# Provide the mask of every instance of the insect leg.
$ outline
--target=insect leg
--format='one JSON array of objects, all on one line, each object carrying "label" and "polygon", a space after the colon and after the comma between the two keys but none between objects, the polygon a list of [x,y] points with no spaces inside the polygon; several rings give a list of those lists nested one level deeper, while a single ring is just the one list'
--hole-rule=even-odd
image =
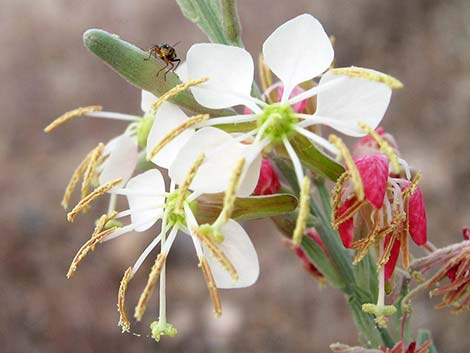
[{"label": "insect leg", "polygon": [[174,66],[172,62],[168,62],[168,63],[170,66],[170,67],[166,72],[165,70],[164,79],[166,82],[166,77],[168,73],[168,72],[173,71],[174,71]]}]

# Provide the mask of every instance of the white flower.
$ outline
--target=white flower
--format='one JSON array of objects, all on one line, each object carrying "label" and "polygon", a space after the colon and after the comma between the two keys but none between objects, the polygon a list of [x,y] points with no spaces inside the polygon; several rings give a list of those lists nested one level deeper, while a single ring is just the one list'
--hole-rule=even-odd
[{"label": "white flower", "polygon": [[[314,143],[333,153],[337,154],[337,149],[326,140],[304,128],[316,124],[324,124],[349,136],[361,136],[365,134],[357,123],[361,120],[373,129],[378,126],[388,106],[391,95],[391,87],[398,82],[390,77],[376,71],[361,68],[333,69],[323,75],[317,86],[291,97],[294,88],[302,82],[310,80],[326,71],[332,63],[334,52],[329,39],[320,23],[311,15],[303,14],[285,23],[275,30],[264,43],[263,52],[265,63],[280,79],[284,88],[281,102],[270,105],[250,95],[254,73],[253,60],[248,52],[241,48],[217,44],[194,44],[187,53],[187,74],[189,80],[204,77],[210,78],[207,82],[191,88],[194,97],[200,104],[213,109],[227,108],[238,105],[244,105],[250,108],[255,114],[229,117],[214,118],[200,124],[200,126],[227,124],[256,121],[258,127],[249,135],[255,137],[253,149],[260,152],[268,145],[283,144],[292,159],[299,181],[303,179],[302,166],[288,139],[297,133],[303,135]],[[318,108],[314,115],[296,114],[290,106],[317,94]],[[192,145],[204,144],[206,139],[202,136]],[[180,153],[177,160],[184,160],[184,156]],[[189,148],[186,153],[192,154]]]},{"label": "white flower", "polygon": [[[165,262],[170,250],[179,231],[187,234],[193,243],[199,264],[203,272],[214,305],[214,309],[217,316],[221,315],[221,305],[216,288],[243,288],[251,285],[257,280],[259,273],[259,265],[257,255],[253,245],[247,234],[240,224],[231,219],[221,219],[213,225],[206,225],[200,226],[197,222],[192,209],[199,194],[189,192],[187,188],[188,182],[182,184],[187,186],[175,189],[175,183],[171,182],[170,191],[166,192],[163,176],[157,169],[153,169],[131,178],[124,189],[115,189],[114,193],[128,196],[129,209],[118,213],[114,219],[130,216],[130,223],[116,230],[102,240],[110,240],[132,231],[145,231],[152,227],[158,220],[162,219],[161,231],[151,242],[137,260],[132,268],[128,278],[132,277],[138,270],[147,257],[157,245],[161,242],[160,253],[149,277],[148,283],[155,283],[159,276],[160,282],[160,312],[159,327],[166,327]],[[140,321],[151,293],[144,290],[136,308],[135,317]],[[196,169],[192,168],[188,178],[194,177]],[[212,230],[216,230],[218,238],[213,235]]]}]

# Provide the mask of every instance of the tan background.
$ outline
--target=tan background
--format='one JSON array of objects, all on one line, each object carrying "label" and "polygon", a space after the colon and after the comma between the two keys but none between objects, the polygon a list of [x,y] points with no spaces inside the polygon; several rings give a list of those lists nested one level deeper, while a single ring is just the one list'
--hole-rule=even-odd
[{"label": "tan background", "polygon": [[[47,137],[41,130],[51,119],[77,106],[101,104],[110,110],[139,114],[139,91],[123,81],[82,46],[81,35],[84,30],[95,27],[111,31],[142,47],[161,42],[183,41],[177,48],[181,58],[192,43],[206,40],[204,35],[183,18],[175,2],[162,0],[118,1],[0,0],[0,77],[1,81],[0,178],[1,201],[0,290],[0,351],[8,352],[327,352],[329,343],[336,341],[354,344],[357,338],[341,295],[327,288],[322,289],[301,269],[297,260],[284,246],[269,222],[254,222],[248,225],[260,257],[262,273],[256,285],[245,290],[223,291],[222,296],[225,313],[219,321],[212,317],[210,303],[189,240],[182,237],[172,252],[169,267],[169,318],[180,330],[178,337],[164,340],[158,345],[148,338],[121,335],[117,326],[116,293],[123,270],[133,262],[150,238],[152,234],[133,234],[101,247],[88,258],[72,281],[66,281],[65,273],[75,252],[86,239],[99,207],[70,225],[58,203],[67,178],[86,152],[100,141],[106,141],[124,128],[121,124],[90,120],[75,121]],[[347,0],[251,1],[239,1],[246,46],[257,57],[263,41],[278,25],[300,13],[308,12],[318,17],[329,33],[337,37],[336,61],[339,66],[352,65],[371,67],[393,74],[403,80],[407,88],[395,94],[383,125],[397,136],[404,158],[424,172],[423,185],[429,218],[430,236],[438,246],[460,238],[460,226],[469,225],[470,167],[468,153],[470,98],[470,3],[466,0]],[[413,327],[426,326],[433,330],[440,352],[463,353],[468,351],[469,314],[454,315],[433,311],[431,302],[423,295],[413,318]],[[148,266],[143,269],[130,288],[129,303],[134,302],[145,281]],[[150,308],[144,325],[136,326],[136,331],[147,333],[147,324],[156,316],[157,308]]]}]

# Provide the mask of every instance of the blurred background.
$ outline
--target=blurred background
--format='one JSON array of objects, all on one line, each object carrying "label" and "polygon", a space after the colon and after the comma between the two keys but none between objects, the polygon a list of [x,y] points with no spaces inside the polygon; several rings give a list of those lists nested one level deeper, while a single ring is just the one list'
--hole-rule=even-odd
[{"label": "blurred background", "polygon": [[[204,35],[183,17],[175,1],[153,0],[123,1],[0,0],[0,72],[1,76],[0,183],[1,196],[0,295],[0,347],[2,352],[245,352],[329,352],[328,345],[333,342],[357,344],[356,332],[343,298],[334,290],[320,287],[301,267],[299,260],[283,245],[281,237],[268,221],[246,224],[260,257],[261,275],[255,286],[243,290],[221,291],[224,313],[219,320],[213,318],[211,304],[188,238],[181,237],[174,247],[169,260],[168,286],[169,320],[177,326],[179,335],[158,344],[146,336],[149,323],[157,317],[156,305],[149,308],[144,323],[133,327],[144,336],[121,335],[117,325],[116,294],[123,271],[133,263],[153,234],[134,233],[100,247],[86,259],[72,281],[67,280],[65,274],[76,251],[88,237],[94,220],[105,206],[105,201],[94,206],[88,215],[78,217],[73,225],[67,223],[60,202],[64,186],[73,170],[87,152],[100,141],[107,141],[125,128],[122,124],[88,119],[78,119],[47,135],[41,130],[52,120],[64,112],[79,106],[99,104],[112,111],[140,114],[140,91],[125,82],[82,46],[82,33],[89,28],[103,28],[143,48],[162,42],[181,42],[177,48],[180,58],[193,43],[207,40]],[[461,226],[470,225],[470,164],[469,149],[470,117],[470,2],[466,0],[332,0],[256,1],[240,0],[239,9],[247,49],[257,58],[264,40],[278,25],[301,13],[309,12],[321,21],[327,32],[337,37],[336,60],[338,66],[354,65],[374,68],[394,75],[405,83],[405,88],[395,93],[383,125],[395,135],[404,157],[424,174],[422,184],[429,218],[429,236],[438,247],[461,239]],[[413,328],[426,327],[432,329],[439,352],[456,353],[468,352],[469,313],[454,315],[433,309],[434,302],[423,295],[413,314]],[[135,278],[128,292],[129,309],[135,304],[150,267],[149,262]]]}]

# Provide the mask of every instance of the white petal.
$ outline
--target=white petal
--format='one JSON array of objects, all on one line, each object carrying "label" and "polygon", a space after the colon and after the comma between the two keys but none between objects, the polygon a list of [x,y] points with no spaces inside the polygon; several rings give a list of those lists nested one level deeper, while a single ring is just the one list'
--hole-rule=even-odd
[{"label": "white petal", "polygon": [[[139,224],[139,226],[134,229],[137,231],[144,231],[151,227],[162,215],[162,208],[157,206],[161,206],[165,200],[163,196],[153,196],[149,192],[148,196],[134,195],[128,195],[127,197],[131,214],[131,220],[133,224]],[[165,192],[165,184],[162,174],[156,169],[152,169],[136,176],[127,183],[126,189],[137,191],[142,190],[154,190],[155,195],[160,195]]]},{"label": "white petal", "polygon": [[105,148],[103,154],[108,156],[101,168],[101,173],[99,177],[100,186],[121,177],[124,180],[114,188],[120,187],[126,183],[133,174],[138,158],[137,145],[133,139],[126,135],[122,135],[115,138],[108,143]]},{"label": "white petal", "polygon": [[[148,91],[142,90],[141,97],[141,108],[143,112],[147,112],[151,107],[153,103],[157,101],[158,97]],[[188,77],[187,72],[187,66],[186,62],[182,62],[179,66],[175,71],[175,72],[179,77],[182,82],[186,82]]]},{"label": "white petal", "polygon": [[204,253],[213,274],[217,288],[240,288],[247,287],[255,283],[259,275],[259,264],[256,251],[248,235],[240,224],[233,220],[229,220],[221,229],[224,236],[224,241],[218,246],[234,266],[240,279],[234,283],[230,275],[217,260],[212,257],[207,249],[203,248]]},{"label": "white petal", "polygon": [[358,121],[363,121],[369,126],[374,129],[379,125],[386,111],[389,104],[392,92],[391,88],[385,84],[378,82],[356,77],[326,73],[320,81],[319,86],[328,82],[342,77],[342,81],[328,89],[319,93],[317,99],[317,110],[315,115],[322,119],[324,123],[337,130],[347,135],[356,137],[365,135],[364,131],[358,126]]},{"label": "white petal", "polygon": [[190,187],[193,191],[204,193],[215,193],[222,192],[226,190],[237,162],[243,158],[248,159],[245,167],[247,170],[246,176],[242,182],[243,188],[239,191],[239,195],[245,196],[250,194],[256,186],[257,179],[256,172],[259,176],[260,161],[251,155],[253,147],[239,143],[229,134],[219,129],[210,127],[206,127],[196,132],[179,152],[169,170],[169,175],[177,184],[181,184],[186,178],[188,172],[198,157],[204,152],[205,158],[197,172]]},{"label": "white petal", "polygon": [[[156,112],[155,119],[147,139],[147,154],[149,154],[158,143],[171,131],[186,120],[188,118],[184,112],[180,108],[173,104],[165,101]],[[189,128],[184,131],[169,143],[152,158],[152,162],[161,167],[168,169],[174,160],[178,152],[195,132],[193,128]]]},{"label": "white petal", "polygon": [[250,96],[252,82],[254,75],[254,66],[253,61],[249,53],[245,50],[241,48],[219,44],[212,44],[202,43],[193,45],[189,50],[187,54],[188,76],[188,80],[197,79],[206,77],[210,79],[207,83],[191,88],[193,94],[195,98],[200,104],[209,108],[217,109],[229,107],[245,103]]},{"label": "white petal", "polygon": [[313,78],[325,71],[330,65],[334,56],[334,51],[328,37],[319,21],[312,16],[307,14],[303,14],[285,23],[276,29],[266,40],[263,45],[263,53],[265,62],[271,69],[283,82],[285,90],[283,97],[289,97],[290,93],[297,84]]},{"label": "white petal", "polygon": [[141,108],[143,112],[145,112],[149,111],[153,103],[154,103],[157,101],[158,97],[155,96],[155,95],[148,91],[144,90],[142,90],[141,93]]}]

